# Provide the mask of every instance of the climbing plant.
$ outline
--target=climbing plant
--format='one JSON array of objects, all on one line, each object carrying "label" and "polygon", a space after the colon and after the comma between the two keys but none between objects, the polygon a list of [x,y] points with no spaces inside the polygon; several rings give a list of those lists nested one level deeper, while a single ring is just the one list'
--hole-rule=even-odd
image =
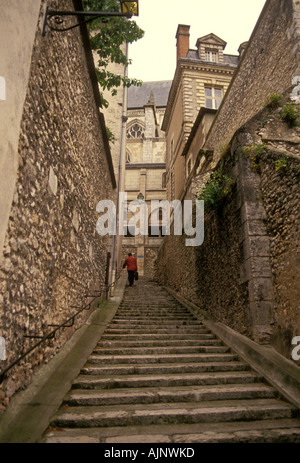
[{"label": "climbing plant", "polygon": [[290,103],[286,104],[285,104],[281,110],[280,114],[282,119],[286,122],[292,127],[300,124],[299,119],[300,121],[300,109],[296,106]]},{"label": "climbing plant", "polygon": [[254,144],[246,146],[242,148],[242,151],[245,156],[249,157],[250,161],[251,168],[257,172],[259,172],[259,167],[260,161],[262,157],[266,152],[266,144],[264,143],[256,143],[258,144]]},{"label": "climbing plant", "polygon": [[213,210],[218,208],[223,202],[223,201],[228,194],[233,184],[233,179],[224,173],[220,170],[218,170],[211,174],[210,180],[206,184],[199,196],[198,200],[204,200],[204,205],[206,210]]},{"label": "climbing plant", "polygon": [[[119,17],[111,18],[96,19],[88,25],[90,34],[91,47],[98,56],[97,69],[96,67],[97,76],[101,89],[110,91],[112,96],[116,95],[118,87],[122,86],[129,87],[132,85],[141,85],[142,82],[137,79],[127,77],[123,75],[116,74],[108,70],[109,63],[123,64],[124,67],[129,65],[131,61],[122,50],[122,45],[126,42],[130,44],[138,40],[143,37],[144,31],[138,26],[134,20]],[[120,5],[119,0],[83,0],[84,9],[87,11],[119,11]],[[101,93],[103,106],[108,107],[108,102]]]}]

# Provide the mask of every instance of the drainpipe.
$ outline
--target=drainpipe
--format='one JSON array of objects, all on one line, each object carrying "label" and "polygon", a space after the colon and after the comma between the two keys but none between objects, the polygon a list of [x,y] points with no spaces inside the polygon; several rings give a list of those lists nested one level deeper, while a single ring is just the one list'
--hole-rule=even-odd
[{"label": "drainpipe", "polygon": [[[116,211],[116,233],[114,236],[113,248],[112,271],[112,282],[114,282],[116,277],[117,270],[118,254],[120,247],[119,225],[120,217],[119,211],[122,205],[119,200],[120,192],[124,191],[124,181],[123,174],[124,176],[125,154],[126,134],[127,112],[127,102],[128,90],[125,85],[123,94],[122,113],[122,118],[121,139],[120,150],[118,178],[117,200]],[[126,66],[124,70],[124,77],[127,78],[128,76],[128,66]],[[128,43],[126,43],[126,57],[128,60]],[[114,292],[114,286],[112,286],[110,295],[113,296]],[[123,217],[120,219],[123,220]]]}]

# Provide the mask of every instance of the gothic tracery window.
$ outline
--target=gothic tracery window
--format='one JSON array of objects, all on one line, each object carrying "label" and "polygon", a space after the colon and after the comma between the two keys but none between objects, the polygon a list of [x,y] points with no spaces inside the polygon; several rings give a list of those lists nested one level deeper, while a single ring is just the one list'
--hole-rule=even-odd
[{"label": "gothic tracery window", "polygon": [[127,129],[127,138],[129,139],[133,139],[144,138],[144,129],[141,124],[140,124],[136,122]]}]

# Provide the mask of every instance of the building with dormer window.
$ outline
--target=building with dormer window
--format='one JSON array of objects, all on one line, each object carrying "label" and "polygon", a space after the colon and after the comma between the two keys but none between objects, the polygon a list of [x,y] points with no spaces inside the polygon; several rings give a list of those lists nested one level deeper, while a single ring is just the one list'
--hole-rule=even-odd
[{"label": "building with dormer window", "polygon": [[[196,162],[199,150],[225,94],[238,64],[244,46],[239,49],[240,55],[231,55],[224,52],[226,45],[225,41],[212,33],[199,38],[196,43],[196,49],[190,49],[189,39],[190,35],[188,25],[179,25],[176,33],[177,45],[177,63],[174,77],[168,100],[162,127],[166,135],[167,152],[166,161],[167,173],[166,177],[167,189],[167,199],[170,201],[183,198],[186,179],[192,172]],[[202,131],[196,134],[198,138],[194,144],[194,151],[189,150],[187,154],[186,146],[191,136],[195,122],[202,124]]]}]

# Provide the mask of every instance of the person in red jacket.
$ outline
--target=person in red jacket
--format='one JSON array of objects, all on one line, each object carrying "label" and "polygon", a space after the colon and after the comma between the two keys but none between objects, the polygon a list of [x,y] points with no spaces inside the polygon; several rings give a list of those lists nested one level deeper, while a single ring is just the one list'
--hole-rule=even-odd
[{"label": "person in red jacket", "polygon": [[137,261],[135,257],[133,257],[131,253],[129,253],[127,258],[126,258],[124,263],[123,268],[127,267],[129,284],[131,286],[133,285],[134,281],[135,272],[137,271]]}]

